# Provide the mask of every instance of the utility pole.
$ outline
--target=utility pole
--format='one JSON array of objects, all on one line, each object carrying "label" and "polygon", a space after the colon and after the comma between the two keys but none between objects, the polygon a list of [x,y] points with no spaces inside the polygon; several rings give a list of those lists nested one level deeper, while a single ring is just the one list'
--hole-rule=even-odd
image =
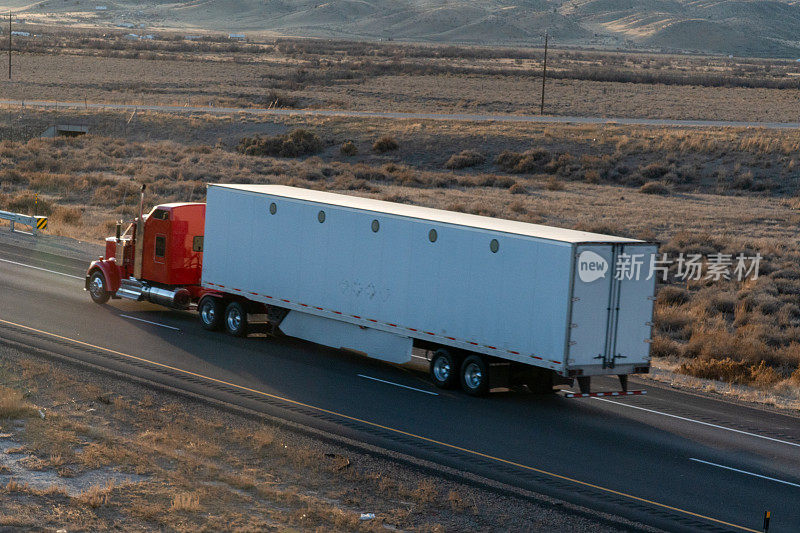
[{"label": "utility pole", "polygon": [[544,113],[545,89],[546,74],[547,62],[548,40],[548,33],[546,30],[545,37],[544,57],[543,64],[542,89],[541,94],[540,114],[543,115]]},{"label": "utility pole", "polygon": [[9,10],[8,29],[8,77],[10,81],[12,78],[12,25],[11,27],[12,19],[12,14]]}]

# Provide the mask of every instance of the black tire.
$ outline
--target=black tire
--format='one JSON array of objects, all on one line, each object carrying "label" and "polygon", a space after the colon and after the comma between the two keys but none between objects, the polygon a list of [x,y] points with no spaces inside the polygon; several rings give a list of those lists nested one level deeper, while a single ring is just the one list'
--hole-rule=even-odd
[{"label": "black tire", "polygon": [[482,396],[488,393],[489,389],[489,367],[484,358],[478,355],[470,355],[463,360],[459,374],[461,386],[463,391],[472,396]]},{"label": "black tire", "polygon": [[225,309],[224,325],[225,331],[230,335],[242,337],[247,335],[247,330],[248,326],[247,321],[247,314],[243,306],[238,302],[230,302]]},{"label": "black tire", "polygon": [[430,376],[433,383],[438,387],[444,389],[452,389],[458,386],[459,378],[459,359],[447,349],[439,349],[434,354],[430,363]]},{"label": "black tire", "polygon": [[219,330],[222,324],[223,316],[223,304],[220,298],[210,296],[206,296],[200,299],[197,309],[201,324],[204,329],[211,331]]},{"label": "black tire", "polygon": [[88,289],[91,297],[94,302],[98,304],[103,304],[107,303],[111,296],[111,293],[107,291],[108,286],[107,281],[101,270],[95,270],[91,275],[89,280]]}]

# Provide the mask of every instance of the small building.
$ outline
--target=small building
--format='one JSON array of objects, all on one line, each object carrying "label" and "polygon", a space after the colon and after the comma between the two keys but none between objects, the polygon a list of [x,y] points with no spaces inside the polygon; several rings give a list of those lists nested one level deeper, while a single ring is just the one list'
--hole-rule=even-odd
[{"label": "small building", "polygon": [[231,40],[235,40],[244,41],[246,38],[245,34],[236,34],[232,33],[227,36]]},{"label": "small building", "polygon": [[128,40],[139,40],[140,38],[140,36],[136,34],[131,33],[124,36],[124,38]]},{"label": "small building", "polygon": [[109,8],[107,6],[103,5],[99,5],[95,6],[95,8],[96,11],[105,11]]},{"label": "small building", "polygon": [[12,36],[29,37],[30,35],[30,33],[29,32],[21,31],[12,31],[11,34]]},{"label": "small building", "polygon": [[73,124],[63,124],[53,125],[47,128],[41,135],[42,138],[52,138],[60,136],[73,137],[89,134],[89,125],[75,123]]}]

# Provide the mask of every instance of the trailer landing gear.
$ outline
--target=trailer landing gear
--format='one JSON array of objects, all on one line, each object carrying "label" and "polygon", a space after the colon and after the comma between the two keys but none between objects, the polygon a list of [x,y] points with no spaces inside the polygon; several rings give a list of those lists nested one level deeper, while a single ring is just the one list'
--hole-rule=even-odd
[{"label": "trailer landing gear", "polygon": [[591,386],[591,376],[580,376],[576,378],[579,386],[580,394],[589,394]]}]

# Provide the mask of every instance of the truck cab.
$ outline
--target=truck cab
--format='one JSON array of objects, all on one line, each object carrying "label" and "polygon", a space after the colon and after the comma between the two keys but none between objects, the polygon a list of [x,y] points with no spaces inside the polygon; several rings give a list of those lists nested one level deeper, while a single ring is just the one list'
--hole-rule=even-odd
[{"label": "truck cab", "polygon": [[146,300],[163,305],[181,308],[187,307],[194,293],[199,291],[202,269],[205,211],[205,203],[169,203],[155,206],[149,214],[139,216],[122,235],[118,224],[117,236],[107,238],[104,256],[91,263],[86,276],[86,288],[97,303],[104,303],[110,298],[126,298],[136,300]]}]

